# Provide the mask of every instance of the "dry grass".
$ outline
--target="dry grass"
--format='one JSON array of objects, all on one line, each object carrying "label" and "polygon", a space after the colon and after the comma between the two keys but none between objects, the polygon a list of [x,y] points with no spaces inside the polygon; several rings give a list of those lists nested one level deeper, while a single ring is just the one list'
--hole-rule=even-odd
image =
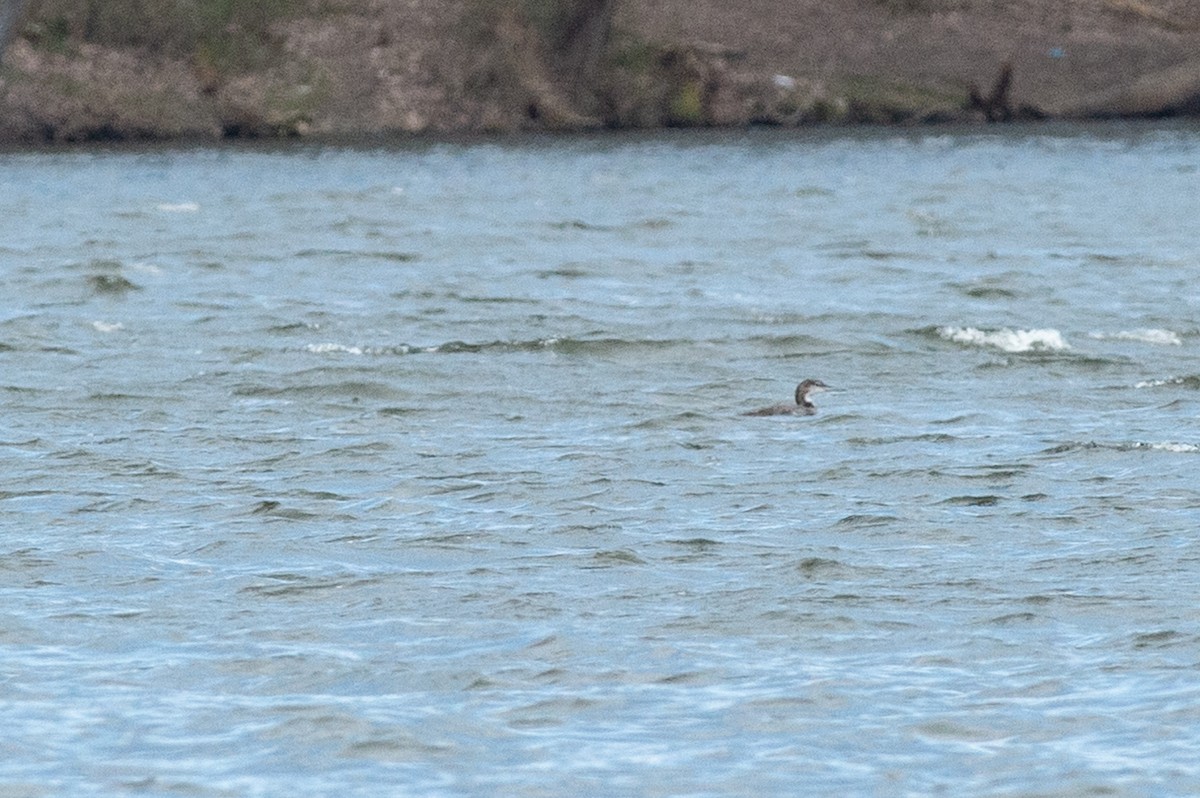
[{"label": "dry grass", "polygon": [[1196,31],[1198,25],[1181,20],[1169,13],[1140,0],[1103,0],[1103,5],[1112,11],[1133,16],[1139,19],[1151,22],[1173,31]]}]

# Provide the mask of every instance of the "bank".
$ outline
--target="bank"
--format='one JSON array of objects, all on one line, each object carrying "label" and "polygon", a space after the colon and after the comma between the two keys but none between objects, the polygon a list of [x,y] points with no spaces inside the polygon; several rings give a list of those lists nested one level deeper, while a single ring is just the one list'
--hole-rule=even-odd
[{"label": "bank", "polygon": [[1180,0],[744,0],[738,4],[711,0],[361,0],[30,0],[0,66],[0,143],[17,144],[126,140],[445,135],[535,130],[644,129],[668,126],[984,123],[1027,119],[1191,115],[1200,113],[1200,5]]}]

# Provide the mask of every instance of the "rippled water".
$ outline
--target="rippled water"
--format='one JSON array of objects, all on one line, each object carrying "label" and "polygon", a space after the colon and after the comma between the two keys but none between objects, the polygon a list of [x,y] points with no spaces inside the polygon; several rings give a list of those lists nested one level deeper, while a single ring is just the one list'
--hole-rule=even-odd
[{"label": "rippled water", "polygon": [[[58,152],[0,155],[0,392],[0,575],[3,684],[0,795],[329,795],[1182,795],[1200,793],[1200,427],[1200,130],[1186,127],[1036,128],[993,134],[941,132],[560,139],[373,149]],[[815,417],[746,418],[741,412],[786,398],[810,375],[834,385]]]}]

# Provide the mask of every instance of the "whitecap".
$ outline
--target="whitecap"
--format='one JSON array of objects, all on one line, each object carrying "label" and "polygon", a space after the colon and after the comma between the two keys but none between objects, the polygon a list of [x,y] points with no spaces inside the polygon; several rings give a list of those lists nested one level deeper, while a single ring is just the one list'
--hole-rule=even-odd
[{"label": "whitecap", "polygon": [[1051,328],[1026,330],[1015,330],[1004,328],[993,330],[982,330],[971,327],[956,327],[946,326],[938,329],[938,334],[945,339],[958,343],[981,346],[988,346],[1015,353],[1037,350],[1052,351],[1066,350],[1071,348],[1059,331]]},{"label": "whitecap", "polygon": [[1148,449],[1178,453],[1193,453],[1200,452],[1200,445],[1195,444],[1167,442],[1153,443],[1140,442],[1136,444],[1136,448],[1143,449]]},{"label": "whitecap", "polygon": [[195,213],[200,211],[200,204],[193,202],[181,202],[179,203],[161,203],[156,206],[156,209],[161,212],[172,213]]},{"label": "whitecap", "polygon": [[123,323],[118,322],[113,323],[96,320],[92,322],[93,328],[99,332],[104,333],[110,333],[119,331],[124,329]]},{"label": "whitecap", "polygon": [[305,346],[306,351],[316,354],[339,353],[358,355],[364,354],[364,349],[356,346],[348,346],[330,342],[317,344],[309,344]]},{"label": "whitecap", "polygon": [[1171,377],[1163,379],[1147,380],[1136,383],[1134,387],[1138,389],[1145,388],[1161,387],[1168,385],[1179,385],[1184,383],[1184,378],[1178,377]]},{"label": "whitecap", "polygon": [[1182,340],[1178,334],[1170,330],[1162,329],[1147,328],[1127,331],[1121,331],[1114,333],[1103,333],[1095,332],[1090,334],[1091,338],[1099,340],[1109,339],[1122,340],[1161,345],[1182,345]]}]

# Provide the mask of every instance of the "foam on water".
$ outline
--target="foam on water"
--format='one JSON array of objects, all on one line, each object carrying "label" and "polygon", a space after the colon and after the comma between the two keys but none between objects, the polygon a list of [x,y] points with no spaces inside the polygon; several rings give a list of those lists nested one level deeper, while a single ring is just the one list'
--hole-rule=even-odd
[{"label": "foam on water", "polygon": [[357,355],[369,354],[369,350],[356,346],[351,346],[330,342],[315,344],[309,344],[305,346],[305,351],[315,354],[322,354],[337,353]]},{"label": "foam on water", "polygon": [[1092,332],[1089,337],[1096,340],[1122,340],[1153,344],[1178,346],[1182,345],[1182,340],[1178,334],[1171,330],[1163,329],[1149,328],[1145,329],[1138,329],[1113,333]]},{"label": "foam on water", "polygon": [[1071,348],[1058,330],[1050,328],[1025,330],[1004,328],[993,330],[983,330],[972,327],[945,326],[938,329],[939,335],[945,339],[957,343],[996,348],[1006,352],[1016,353],[1034,351],[1063,351]]},{"label": "foam on water", "polygon": [[1200,376],[1195,375],[1185,376],[1173,376],[1139,381],[1133,385],[1136,389],[1153,388],[1157,388],[1171,386],[1181,386],[1193,389],[1200,388]]},{"label": "foam on water", "polygon": [[181,202],[179,203],[161,203],[156,206],[157,211],[167,213],[197,213],[200,209],[200,205],[195,202]]},{"label": "foam on water", "polygon": [[1159,442],[1155,443],[1147,442],[1138,442],[1134,448],[1148,449],[1178,453],[1191,453],[1200,452],[1200,445],[1187,443],[1169,442]]}]

